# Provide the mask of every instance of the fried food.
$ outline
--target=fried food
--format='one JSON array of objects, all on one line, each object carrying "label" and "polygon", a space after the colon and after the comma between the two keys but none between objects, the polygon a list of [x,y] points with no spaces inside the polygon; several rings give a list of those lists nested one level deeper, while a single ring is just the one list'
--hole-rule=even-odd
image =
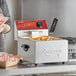
[{"label": "fried food", "polygon": [[19,55],[13,56],[8,54],[7,56],[6,54],[1,56],[0,57],[0,67],[4,67],[3,68],[14,66],[18,64],[20,60],[21,57]]},{"label": "fried food", "polygon": [[29,40],[38,41],[45,41],[56,40],[60,40],[60,38],[47,36],[43,36],[35,38],[31,38],[33,37],[31,36],[30,35]]},{"label": "fried food", "polygon": [[0,25],[0,33],[4,34],[10,31],[11,28],[10,27],[8,24],[4,24]]},{"label": "fried food", "polygon": [[53,39],[53,40],[57,40],[61,39],[56,37],[54,38]]},{"label": "fried food", "polygon": [[5,29],[1,32],[4,34],[10,31],[11,28],[10,27],[8,24],[3,24],[4,28]]}]

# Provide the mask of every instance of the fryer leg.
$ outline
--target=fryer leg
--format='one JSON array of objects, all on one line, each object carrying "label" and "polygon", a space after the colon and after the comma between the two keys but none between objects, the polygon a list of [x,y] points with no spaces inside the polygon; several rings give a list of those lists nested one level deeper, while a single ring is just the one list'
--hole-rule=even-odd
[{"label": "fryer leg", "polygon": [[[34,74],[31,76],[40,76],[40,74]],[[25,75],[19,75],[22,76],[27,76]]]},{"label": "fryer leg", "polygon": [[62,62],[62,64],[65,64],[65,62]]},{"label": "fryer leg", "polygon": [[40,74],[34,74],[31,76],[40,76]]},{"label": "fryer leg", "polygon": [[36,67],[38,64],[35,64]]}]

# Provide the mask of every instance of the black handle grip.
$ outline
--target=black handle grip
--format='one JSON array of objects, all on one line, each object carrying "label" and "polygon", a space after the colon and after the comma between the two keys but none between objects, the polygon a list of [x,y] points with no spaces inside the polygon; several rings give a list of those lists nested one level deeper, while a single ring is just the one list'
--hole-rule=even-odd
[{"label": "black handle grip", "polygon": [[30,46],[26,44],[22,44],[21,46],[26,53],[30,47]]},{"label": "black handle grip", "polygon": [[58,20],[57,18],[54,18],[50,31],[50,32],[54,32],[57,24]]}]

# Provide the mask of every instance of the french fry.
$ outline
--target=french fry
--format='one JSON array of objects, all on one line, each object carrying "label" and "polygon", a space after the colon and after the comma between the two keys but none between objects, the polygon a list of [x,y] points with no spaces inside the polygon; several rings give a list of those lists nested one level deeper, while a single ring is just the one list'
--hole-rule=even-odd
[{"label": "french fry", "polygon": [[60,38],[55,37],[53,38],[49,36],[43,36],[35,38],[31,38],[33,37],[31,36],[30,35],[29,40],[38,41],[45,41],[56,40],[60,40]]}]

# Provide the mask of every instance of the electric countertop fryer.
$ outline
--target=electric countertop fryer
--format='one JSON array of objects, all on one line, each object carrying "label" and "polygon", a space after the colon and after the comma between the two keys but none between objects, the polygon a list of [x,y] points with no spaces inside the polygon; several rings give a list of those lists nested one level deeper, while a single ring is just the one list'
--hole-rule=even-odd
[{"label": "electric countertop fryer", "polygon": [[43,41],[33,41],[28,39],[28,36],[32,35],[34,37],[44,36],[48,36],[48,30],[47,25],[45,20],[34,20],[32,21],[15,21],[15,25],[14,29],[15,33],[14,32],[15,37],[15,41],[16,39],[18,43],[18,53],[23,59],[23,61],[29,61],[36,64],[41,63],[52,63],[63,62],[67,62],[68,60],[68,40],[64,40],[64,39],[59,40]]}]

